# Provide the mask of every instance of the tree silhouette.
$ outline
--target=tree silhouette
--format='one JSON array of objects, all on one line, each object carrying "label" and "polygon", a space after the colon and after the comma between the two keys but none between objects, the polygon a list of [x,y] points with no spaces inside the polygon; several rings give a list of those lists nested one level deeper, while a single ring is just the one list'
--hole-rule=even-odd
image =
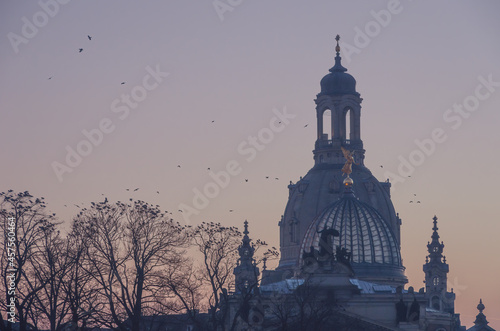
[{"label": "tree silhouette", "polygon": [[[0,193],[0,225],[4,234],[0,237],[2,249],[0,266],[2,279],[5,287],[5,296],[1,297],[0,306],[4,312],[9,310],[7,306],[10,302],[11,297],[15,297],[15,305],[17,314],[16,318],[19,323],[19,329],[23,331],[28,329],[28,318],[35,322],[39,319],[32,311],[37,295],[47,284],[47,280],[33,279],[32,267],[40,253],[39,247],[43,247],[43,241],[47,231],[53,231],[56,224],[55,219],[55,214],[49,214],[46,210],[44,198],[34,198],[28,191],[16,193],[12,190]],[[8,330],[12,327],[12,323],[5,323],[4,316],[0,316],[0,330]],[[15,296],[9,294],[9,278],[12,274],[15,285]],[[17,270],[11,273],[12,268]],[[13,242],[10,238],[14,238]]]},{"label": "tree silhouette", "polygon": [[181,256],[181,249],[185,247],[187,240],[184,228],[170,219],[156,207],[139,200],[129,204],[119,202],[112,204],[106,201],[98,203],[92,203],[91,207],[77,216],[76,221],[81,222],[85,237],[88,242],[87,258],[92,268],[88,271],[98,285],[100,299],[107,304],[105,308],[97,313],[97,320],[104,325],[122,330],[139,330],[141,326],[141,320],[144,310],[153,307],[157,301],[156,294],[160,292],[162,268],[177,263]]}]

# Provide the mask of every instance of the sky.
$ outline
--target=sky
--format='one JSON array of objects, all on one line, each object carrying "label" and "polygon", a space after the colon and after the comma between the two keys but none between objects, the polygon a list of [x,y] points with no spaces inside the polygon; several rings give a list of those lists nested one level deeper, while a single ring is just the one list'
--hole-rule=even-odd
[{"label": "sky", "polygon": [[[432,217],[437,214],[439,231],[450,268],[448,285],[456,294],[456,309],[465,325],[472,326],[481,297],[491,326],[500,330],[500,250],[498,209],[500,124],[499,3],[495,1],[338,1],[257,0],[132,1],[58,0],[22,1],[9,0],[0,2],[0,149],[2,156],[0,190],[30,191],[31,195],[45,197],[49,207],[67,226],[80,206],[87,206],[91,201],[141,199],[162,206],[180,223],[194,225],[207,220],[241,227],[248,219],[252,238],[260,238],[272,246],[279,246],[278,224],[288,198],[287,185],[305,175],[313,165],[312,152],[316,136],[315,99],[321,79],[333,64],[336,33],[340,35],[342,63],[357,80],[357,90],[362,96],[361,134],[366,152],[365,164],[381,182],[391,178],[393,203],[402,220],[402,255],[410,285],[417,289],[424,287],[422,267],[432,231]],[[271,122],[281,117],[284,126],[274,131]]]}]

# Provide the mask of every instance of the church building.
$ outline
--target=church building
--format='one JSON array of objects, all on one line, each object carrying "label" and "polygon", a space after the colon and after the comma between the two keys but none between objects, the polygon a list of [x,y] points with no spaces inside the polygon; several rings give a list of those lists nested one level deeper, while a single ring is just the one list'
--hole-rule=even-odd
[{"label": "church building", "polygon": [[[437,216],[429,220],[430,240],[427,246],[428,252],[423,268],[425,287],[418,289],[409,286],[401,253],[401,220],[391,201],[391,182],[377,180],[364,164],[365,154],[361,130],[362,98],[356,88],[356,80],[341,63],[338,35],[334,65],[321,80],[319,93],[316,98],[317,133],[313,151],[314,165],[307,174],[288,186],[289,198],[279,224],[280,242],[280,260],[276,270],[259,270],[256,264],[247,222],[239,251],[240,257],[238,265],[235,269],[235,288],[228,298],[228,326],[237,324],[239,330],[396,330],[465,331],[455,310],[455,294],[447,288],[448,265],[444,254],[444,244],[439,240]],[[467,330],[491,330],[483,313],[484,306],[481,301],[478,306],[479,314],[473,327]]]}]

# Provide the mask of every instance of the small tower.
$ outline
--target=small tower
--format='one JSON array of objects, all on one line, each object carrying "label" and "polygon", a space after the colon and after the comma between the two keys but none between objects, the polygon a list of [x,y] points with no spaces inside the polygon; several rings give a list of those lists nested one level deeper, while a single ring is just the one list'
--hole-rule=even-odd
[{"label": "small tower", "polygon": [[339,42],[340,37],[337,34],[336,38],[337,44],[335,49],[336,53],[335,61],[335,65],[330,69],[330,73],[323,77],[320,83],[321,87],[321,91],[317,96],[316,102],[317,124],[317,138],[314,151],[315,164],[339,164],[343,163],[343,155],[340,147],[344,147],[354,152],[354,156],[357,164],[363,165],[365,151],[363,147],[360,130],[361,100],[360,95],[356,90],[356,80],[350,74],[346,73],[347,69],[341,65],[340,49]]},{"label": "small tower", "polygon": [[474,322],[474,326],[468,329],[468,331],[495,331],[494,329],[488,326],[488,323],[490,323],[486,320],[486,316],[482,313],[485,308],[484,304],[482,303],[482,299],[480,299],[480,303],[478,304],[477,309],[479,310],[479,314],[477,315],[475,320]]},{"label": "small tower", "polygon": [[449,271],[449,267],[443,254],[443,250],[444,246],[443,242],[439,243],[439,239],[437,223],[438,218],[434,215],[433,222],[434,224],[433,229],[432,240],[427,246],[429,254],[426,258],[426,262],[423,267],[423,269],[425,276],[426,291],[425,291],[428,302],[428,307],[440,311],[442,311],[454,314],[454,304],[455,294],[447,292],[447,275]]},{"label": "small tower", "polygon": [[253,290],[256,286],[258,282],[258,277],[260,273],[258,268],[255,264],[254,256],[255,248],[251,244],[251,240],[248,236],[248,223],[245,219],[244,225],[244,229],[242,242],[238,249],[239,254],[238,265],[234,268],[235,282],[236,292],[245,292],[249,290]]}]

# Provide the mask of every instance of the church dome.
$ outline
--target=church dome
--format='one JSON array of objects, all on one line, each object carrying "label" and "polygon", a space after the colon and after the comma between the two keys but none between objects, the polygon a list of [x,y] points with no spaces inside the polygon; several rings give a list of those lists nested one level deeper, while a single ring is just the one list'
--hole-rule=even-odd
[{"label": "church dome", "polygon": [[327,229],[336,229],[340,235],[333,238],[333,252],[337,246],[345,248],[352,254],[352,265],[356,278],[377,283],[405,283],[404,268],[402,264],[399,246],[394,233],[382,215],[374,208],[356,198],[348,188],[341,198],[326,208],[310,225],[302,241],[299,258],[302,259],[302,253],[311,251],[311,246],[320,251],[320,231]]},{"label": "church dome", "polygon": [[338,35],[336,39],[337,41],[335,63],[335,65],[330,69],[330,73],[324,76],[320,83],[321,91],[317,96],[326,95],[354,95],[359,97],[359,93],[356,92],[356,80],[350,74],[346,73],[347,69],[341,65],[340,48],[338,43],[339,39]]},{"label": "church dome", "polygon": [[321,91],[317,96],[324,95],[347,95],[349,94],[359,96],[359,93],[356,92],[356,81],[352,75],[345,73],[346,69],[340,65],[340,58],[341,57],[337,56],[339,59],[337,64],[337,57],[336,59],[336,63],[334,67],[330,69],[330,73],[323,77],[320,83]]}]

